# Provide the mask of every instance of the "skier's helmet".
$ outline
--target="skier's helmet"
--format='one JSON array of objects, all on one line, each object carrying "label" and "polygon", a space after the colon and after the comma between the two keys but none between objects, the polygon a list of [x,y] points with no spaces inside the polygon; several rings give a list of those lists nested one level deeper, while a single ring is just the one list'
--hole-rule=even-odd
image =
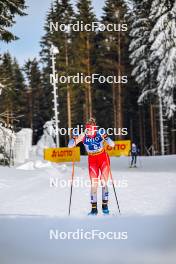
[{"label": "skier's helmet", "polygon": [[86,130],[85,132],[88,137],[93,138],[96,136],[97,131],[97,127],[95,118],[91,117],[93,118],[90,118],[86,124]]}]

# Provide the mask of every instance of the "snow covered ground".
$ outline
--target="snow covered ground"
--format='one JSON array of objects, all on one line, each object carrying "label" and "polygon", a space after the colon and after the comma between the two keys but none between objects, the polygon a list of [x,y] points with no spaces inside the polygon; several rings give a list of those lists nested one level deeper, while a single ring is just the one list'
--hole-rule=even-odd
[{"label": "snow covered ground", "polygon": [[[111,158],[112,170],[122,215],[118,215],[117,207],[114,196],[112,186],[109,187],[111,216],[105,217],[100,214],[95,218],[86,216],[91,207],[89,201],[90,197],[89,182],[86,157],[82,157],[81,162],[76,164],[72,203],[71,216],[68,218],[68,210],[71,174],[72,170],[71,164],[54,164],[40,161],[30,161],[15,168],[0,168],[0,264],[36,264],[45,263],[49,264],[60,263],[88,263],[92,262],[105,263],[131,263],[150,264],[161,263],[174,264],[176,256],[175,252],[176,246],[175,231],[176,175],[176,156],[167,156],[165,157],[142,157],[138,163],[138,169],[128,169],[129,161],[127,157]],[[96,229],[105,232],[127,232],[128,239],[124,240],[103,240],[99,239],[91,240],[72,240],[50,239],[51,232],[74,232],[79,229],[83,232]],[[101,191],[99,187],[99,205],[101,205]]]}]

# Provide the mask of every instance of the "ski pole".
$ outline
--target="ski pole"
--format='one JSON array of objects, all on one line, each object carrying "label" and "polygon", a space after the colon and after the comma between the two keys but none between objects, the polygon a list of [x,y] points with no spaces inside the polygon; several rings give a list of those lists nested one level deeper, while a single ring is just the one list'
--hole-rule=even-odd
[{"label": "ski pole", "polygon": [[108,154],[106,153],[107,162],[109,169],[109,171],[112,183],[115,197],[118,209],[119,213],[120,215],[121,213],[120,208],[118,200],[116,191],[113,178],[112,173],[110,166],[110,163],[108,159]]},{"label": "ski pole", "polygon": [[[71,186],[70,194],[69,207],[69,211],[68,215],[70,216],[71,208],[72,197],[73,189],[73,183],[75,171],[75,156],[73,152],[72,170],[72,171]],[[74,139],[75,147],[76,145],[76,140]],[[74,147],[73,150],[74,152]]]}]

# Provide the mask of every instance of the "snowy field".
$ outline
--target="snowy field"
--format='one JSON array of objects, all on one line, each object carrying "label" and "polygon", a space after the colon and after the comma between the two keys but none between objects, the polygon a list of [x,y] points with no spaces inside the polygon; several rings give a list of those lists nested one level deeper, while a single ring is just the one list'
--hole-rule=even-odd
[{"label": "snowy field", "polygon": [[[31,161],[13,168],[6,168],[0,167],[0,264],[28,264],[83,263],[116,263],[153,264],[157,263],[170,264],[175,263],[176,255],[175,223],[176,217],[175,210],[176,206],[176,156],[141,158],[137,168],[129,169],[129,158],[111,158],[112,172],[116,185],[117,193],[122,214],[119,216],[113,192],[112,186],[109,187],[110,195],[110,206],[111,215],[106,217],[101,215],[100,207],[101,203],[101,191],[99,187],[99,217],[87,217],[90,207],[90,197],[89,182],[86,157],[81,157],[81,163],[76,164],[71,214],[68,218],[68,210],[71,173],[72,169],[71,164],[53,164],[39,160]],[[129,238],[125,240],[72,240],[50,239],[50,230],[69,232],[73,232],[78,229],[89,231],[96,229],[105,232],[111,231],[116,232],[127,232]]]}]

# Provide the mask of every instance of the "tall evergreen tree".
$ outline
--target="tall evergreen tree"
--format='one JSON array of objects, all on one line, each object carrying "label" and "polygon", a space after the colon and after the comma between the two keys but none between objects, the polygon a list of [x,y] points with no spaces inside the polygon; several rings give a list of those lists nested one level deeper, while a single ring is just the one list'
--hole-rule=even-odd
[{"label": "tall evergreen tree", "polygon": [[128,57],[128,35],[126,31],[123,31],[121,26],[127,23],[125,16],[127,12],[127,7],[124,1],[107,0],[103,9],[104,12],[102,18],[101,22],[106,25],[111,24],[116,25],[116,31],[108,31],[100,32],[97,37],[97,45],[98,49],[97,62],[98,65],[97,72],[105,76],[109,76],[110,75],[115,76],[117,80],[119,79],[118,83],[111,84],[105,83],[104,85],[100,84],[97,86],[96,99],[98,103],[100,95],[102,105],[97,103],[97,112],[101,109],[104,113],[102,116],[102,122],[105,122],[105,117],[107,126],[113,126],[116,128],[122,128],[125,122],[125,118],[124,114],[125,108],[124,102],[126,90],[125,88],[126,84],[122,84],[120,80],[121,76],[128,76],[129,74],[127,65],[129,64]]},{"label": "tall evergreen tree", "polygon": [[44,124],[45,121],[43,117],[43,107],[44,101],[48,99],[44,97],[43,88],[42,84],[41,75],[41,70],[40,72],[38,61],[35,59],[31,60],[29,60],[25,63],[24,68],[24,72],[25,72],[28,85],[28,89],[27,93],[28,103],[27,107],[28,111],[27,125],[32,129],[33,129],[33,143],[35,144],[42,133],[42,128]]},{"label": "tall evergreen tree", "polygon": [[0,106],[1,108],[0,112],[5,114],[6,116],[6,123],[9,124],[10,122],[10,115],[12,115],[14,109],[13,105],[13,101],[15,93],[13,76],[14,76],[13,72],[13,68],[12,63],[13,65],[12,59],[9,53],[5,53],[2,57],[1,62],[2,60],[0,67],[0,84],[1,82],[4,88],[2,92],[2,94],[0,98],[1,102]]},{"label": "tall evergreen tree", "polygon": [[15,93],[14,98],[15,110],[15,114],[17,118],[17,122],[19,122],[15,125],[20,128],[25,127],[26,127],[26,118],[27,114],[26,107],[27,102],[26,93],[26,86],[24,76],[22,70],[19,65],[16,58],[15,58],[13,62],[13,69],[14,75],[13,73],[14,85]]},{"label": "tall evergreen tree", "polygon": [[[130,57],[133,68],[133,72],[132,73],[141,90],[138,102],[141,103],[147,102],[143,106],[146,113],[144,116],[145,120],[148,124],[145,130],[147,142],[151,142],[155,150],[159,151],[159,145],[161,146],[162,153],[169,151],[164,149],[164,145],[168,145],[168,122],[165,118],[165,114],[170,118],[175,110],[174,97],[175,78],[174,75],[176,63],[175,58],[175,41],[174,43],[175,34],[173,29],[175,26],[175,3],[172,1],[154,1],[142,1],[134,0],[134,12],[132,19],[131,38],[132,38],[130,47],[131,55]],[[147,131],[147,127],[151,127],[151,129]],[[160,124],[160,131],[157,130]],[[160,145],[157,139],[160,138]],[[151,133],[151,141],[149,136]]]},{"label": "tall evergreen tree", "polygon": [[176,85],[176,80],[175,76],[176,70],[176,34],[175,36],[176,28],[176,23],[175,25],[176,17],[176,1],[166,0],[159,1],[157,0],[153,0],[150,17],[154,25],[151,31],[149,41],[151,44],[151,54],[150,59],[151,63],[157,65],[156,74],[156,82],[157,92],[161,97],[165,107],[166,107],[166,114],[170,119],[173,115],[176,110],[176,105],[174,101],[174,92]]},{"label": "tall evergreen tree", "polygon": [[[95,39],[96,33],[92,31],[89,32],[85,30],[81,31],[77,32],[73,32],[74,61],[75,69],[75,73],[82,73],[86,76],[90,76],[94,72],[95,66],[95,58],[94,60],[95,52]],[[74,103],[75,109],[79,115],[77,115],[78,122],[86,121],[89,117],[93,115],[94,109],[92,96],[93,90],[93,85],[90,83],[85,83],[83,84],[79,84],[79,87],[75,85],[75,92],[76,94]],[[83,23],[84,25],[88,24],[92,24],[92,22],[96,21],[96,17],[93,11],[92,4],[90,0],[78,0],[77,5],[77,14],[76,12],[75,22],[79,21],[79,23]]]},{"label": "tall evergreen tree", "polygon": [[[141,1],[137,0],[133,0],[133,7],[132,16],[130,13],[128,21],[130,26],[130,36],[131,40],[129,48],[130,52],[130,57],[132,68],[132,75],[135,79],[138,92],[138,102],[141,106],[139,108],[139,126],[140,144],[142,149],[142,153],[144,153],[144,146],[149,147],[152,145],[156,145],[154,138],[152,129],[154,125],[153,116],[153,108],[152,103],[156,103],[153,99],[151,94],[156,91],[155,85],[155,81],[152,74],[155,68],[153,66],[150,62],[150,47],[149,38],[152,26],[152,22],[149,18],[152,0],[148,1],[144,0]],[[147,100],[151,103],[151,105],[148,105]]]},{"label": "tall evergreen tree", "polygon": [[3,40],[7,42],[18,39],[17,36],[16,36],[7,29],[14,24],[15,24],[15,16],[18,15],[23,16],[25,15],[24,11],[26,8],[25,4],[25,0],[10,0],[12,1],[6,0],[0,0],[0,40]]},{"label": "tall evergreen tree", "polygon": [[153,94],[157,100],[159,94],[160,94],[167,109],[167,116],[171,117],[176,108],[174,103],[173,92],[175,85],[175,69],[176,65],[175,56],[176,48],[174,38],[175,40],[175,27],[176,5],[173,1],[168,0],[158,1],[157,0],[149,1],[145,0],[141,1],[135,0],[135,7],[131,32],[132,41],[130,46],[131,54],[131,62],[134,68],[132,73],[135,77],[138,84],[142,86],[142,93],[138,101],[141,102],[149,97],[149,95]]},{"label": "tall evergreen tree", "polygon": [[142,91],[143,94],[151,89],[151,66],[149,58],[150,54],[149,52],[150,48],[149,38],[152,25],[151,26],[151,21],[149,19],[151,5],[152,1],[148,1],[144,0],[143,1],[135,0],[133,12],[133,14],[129,19],[129,23],[131,26],[130,31],[131,41],[130,46],[130,50],[131,54],[130,55],[131,63],[133,67],[132,75],[134,76],[136,81],[139,85],[141,87]]},{"label": "tall evergreen tree", "polygon": [[0,109],[1,115],[4,111],[6,117],[5,119],[6,123],[14,123],[14,121],[18,121],[18,123],[14,124],[19,127],[24,125],[25,123],[25,118],[24,118],[26,102],[25,99],[25,88],[24,77],[16,59],[12,59],[11,55],[9,53],[5,53],[2,57],[0,67],[0,81],[3,85],[4,89],[3,87],[2,93],[0,99]]}]

